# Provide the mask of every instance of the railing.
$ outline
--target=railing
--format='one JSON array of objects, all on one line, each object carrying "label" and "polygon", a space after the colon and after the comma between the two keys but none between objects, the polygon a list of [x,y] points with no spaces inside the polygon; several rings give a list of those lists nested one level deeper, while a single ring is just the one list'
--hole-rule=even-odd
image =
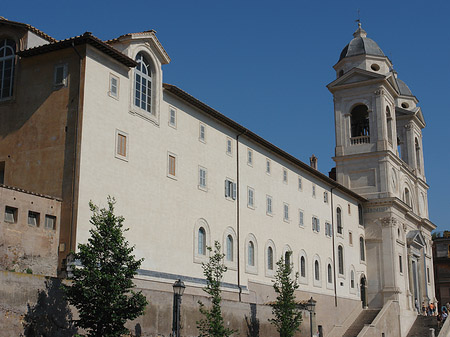
[{"label": "railing", "polygon": [[370,136],[360,136],[356,137],[350,137],[351,145],[355,145],[364,144],[370,143]]}]

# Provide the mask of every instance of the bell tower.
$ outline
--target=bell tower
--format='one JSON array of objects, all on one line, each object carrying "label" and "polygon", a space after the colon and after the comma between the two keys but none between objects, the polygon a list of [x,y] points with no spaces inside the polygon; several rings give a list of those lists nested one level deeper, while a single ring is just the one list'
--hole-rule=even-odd
[{"label": "bell tower", "polygon": [[335,129],[336,139],[335,155],[336,169],[336,181],[369,199],[374,199],[397,196],[402,200],[404,192],[399,189],[398,175],[394,172],[405,166],[415,177],[425,181],[422,150],[422,129],[425,125],[420,108],[416,106],[418,102],[404,82],[398,78],[391,62],[375,41],[367,37],[367,33],[359,23],[351,41],[341,52],[339,60],[335,66],[336,79],[327,86],[334,97]]},{"label": "bell tower", "polygon": [[369,38],[359,23],[351,41],[344,47],[334,68],[337,78],[326,87],[333,93],[336,145],[335,150],[336,178],[338,182],[367,199],[363,206],[363,213],[367,259],[367,275],[358,275],[358,280],[367,277],[367,296],[369,308],[381,308],[392,299],[397,302],[406,322],[412,322],[408,317],[415,317],[414,306],[416,299],[420,303],[434,301],[434,286],[427,270],[432,270],[431,249],[431,231],[436,227],[428,220],[427,194],[428,186],[425,179],[422,146],[422,133],[425,123],[418,101],[404,82],[399,79],[391,61],[383,52],[376,42]]}]

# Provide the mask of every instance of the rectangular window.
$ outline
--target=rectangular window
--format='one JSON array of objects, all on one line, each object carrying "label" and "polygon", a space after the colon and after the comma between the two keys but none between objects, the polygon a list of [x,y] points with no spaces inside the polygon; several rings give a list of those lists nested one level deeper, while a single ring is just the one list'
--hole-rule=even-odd
[{"label": "rectangular window", "polygon": [[403,273],[402,258],[401,254],[400,256],[399,254],[399,269],[400,273]]},{"label": "rectangular window", "polygon": [[302,189],[302,178],[300,177],[298,177],[298,190],[301,191]]},{"label": "rectangular window", "polygon": [[266,213],[270,215],[272,214],[272,197],[267,195],[266,198]]},{"label": "rectangular window", "polygon": [[67,65],[65,64],[63,65],[59,65],[55,66],[54,73],[54,85],[57,86],[67,86]]},{"label": "rectangular window", "polygon": [[176,176],[176,156],[172,154],[169,154],[168,157],[168,175],[174,177]]},{"label": "rectangular window", "polygon": [[206,140],[206,127],[205,125],[200,123],[199,126],[199,139],[201,142],[205,142]]},{"label": "rectangular window", "polygon": [[269,159],[266,159],[266,173],[269,174],[271,173],[271,163]]},{"label": "rectangular window", "polygon": [[228,155],[232,155],[232,140],[229,138],[227,138],[226,145],[226,152]]},{"label": "rectangular window", "polygon": [[285,203],[284,204],[284,220],[287,221],[289,220],[289,205]]},{"label": "rectangular window", "polygon": [[430,270],[428,266],[427,269],[427,282],[430,283],[431,282],[430,277]]},{"label": "rectangular window", "polygon": [[288,180],[288,173],[286,169],[283,169],[283,182],[287,184]]},{"label": "rectangular window", "polygon": [[253,165],[253,151],[250,149],[248,149],[247,154],[247,163],[250,167],[251,166]]},{"label": "rectangular window", "polygon": [[177,110],[171,107],[169,109],[169,126],[176,128],[177,120]]},{"label": "rectangular window", "polygon": [[129,144],[128,134],[122,131],[118,130],[116,130],[116,142],[115,147],[116,145],[115,152],[115,157],[126,161],[128,160],[128,150]]},{"label": "rectangular window", "polygon": [[316,195],[316,187],[313,183],[312,188],[312,195],[315,199]]},{"label": "rectangular window", "polygon": [[331,223],[327,222],[325,224],[325,235],[329,237],[333,236],[332,235],[332,228]]},{"label": "rectangular window", "polygon": [[232,180],[226,179],[225,182],[225,197],[234,200],[236,199],[236,182],[235,184]]},{"label": "rectangular window", "polygon": [[13,207],[7,206],[5,208],[5,214],[4,221],[10,223],[17,223],[17,213],[18,209]]},{"label": "rectangular window", "polygon": [[50,229],[54,230],[56,227],[56,217],[51,215],[46,214],[45,217],[45,227],[46,229]]},{"label": "rectangular window", "polygon": [[28,225],[36,227],[39,227],[39,222],[40,214],[36,212],[30,211],[28,213]]},{"label": "rectangular window", "polygon": [[254,189],[253,189],[249,187],[248,188],[248,207],[253,208],[254,208]]},{"label": "rectangular window", "polygon": [[299,210],[299,226],[303,227],[304,225],[304,214],[303,210]]},{"label": "rectangular window", "polygon": [[326,190],[324,193],[324,203],[328,203],[328,193]]},{"label": "rectangular window", "polygon": [[348,204],[348,213],[350,216],[351,212],[351,206],[349,202]]},{"label": "rectangular window", "polygon": [[349,231],[349,245],[353,245],[353,238],[352,233],[353,232]]},{"label": "rectangular window", "polygon": [[127,140],[126,142],[127,137],[126,136],[122,134],[118,134],[117,139],[117,154],[121,156],[126,157],[126,146]]},{"label": "rectangular window", "polygon": [[205,168],[201,167],[199,167],[199,187],[203,189],[206,189],[207,185],[207,172]]},{"label": "rectangular window", "polygon": [[111,97],[118,98],[119,92],[119,78],[116,76],[112,74],[110,74],[109,90],[109,94]]},{"label": "rectangular window", "polygon": [[314,216],[312,218],[312,227],[313,231],[318,232],[320,232],[320,222],[318,218]]}]

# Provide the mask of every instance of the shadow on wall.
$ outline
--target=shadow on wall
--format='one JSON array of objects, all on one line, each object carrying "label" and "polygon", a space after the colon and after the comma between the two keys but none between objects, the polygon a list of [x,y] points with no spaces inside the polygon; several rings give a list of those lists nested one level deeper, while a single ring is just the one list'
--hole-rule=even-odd
[{"label": "shadow on wall", "polygon": [[259,319],[256,318],[257,308],[256,304],[252,303],[250,305],[250,319],[246,316],[245,315],[245,320],[247,325],[248,331],[247,336],[250,337],[259,337],[259,332],[260,328]]},{"label": "shadow on wall", "polygon": [[28,337],[48,336],[63,337],[72,337],[77,333],[77,329],[74,325],[72,319],[72,313],[67,302],[64,298],[63,291],[60,289],[61,281],[57,279],[48,279],[46,282],[46,290],[38,290],[38,298],[37,303],[33,306],[27,305],[28,309],[23,322],[24,328],[24,332],[23,336]]}]

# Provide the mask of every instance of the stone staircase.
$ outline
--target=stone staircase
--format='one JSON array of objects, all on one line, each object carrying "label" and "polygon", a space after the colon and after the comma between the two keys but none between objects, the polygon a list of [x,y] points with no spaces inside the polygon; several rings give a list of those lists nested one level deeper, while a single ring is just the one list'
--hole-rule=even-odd
[{"label": "stone staircase", "polygon": [[347,330],[344,334],[343,337],[357,337],[357,336],[367,323],[368,324],[369,324],[373,322],[373,321],[380,311],[381,310],[371,309],[364,309],[353,323]]},{"label": "stone staircase", "polygon": [[435,336],[438,336],[438,330],[437,317],[433,316],[418,316],[416,320],[410,330],[407,336],[408,337],[431,337],[429,328],[434,328],[435,330]]}]

